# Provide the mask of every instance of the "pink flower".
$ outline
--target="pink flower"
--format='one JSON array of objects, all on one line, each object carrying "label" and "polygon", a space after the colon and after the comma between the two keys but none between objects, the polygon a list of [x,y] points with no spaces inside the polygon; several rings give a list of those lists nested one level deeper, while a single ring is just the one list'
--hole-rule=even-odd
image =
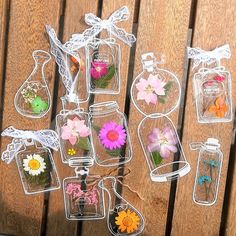
[{"label": "pink flower", "polygon": [[69,142],[73,145],[74,145],[79,137],[87,137],[90,133],[89,129],[85,124],[85,120],[80,120],[76,117],[72,120],[68,119],[67,122],[68,123],[61,128],[62,130],[61,138],[64,140],[69,140]]},{"label": "pink flower", "polygon": [[84,193],[81,189],[81,185],[77,183],[69,183],[66,187],[66,192],[67,194],[72,196],[73,198],[77,198],[81,197]]},{"label": "pink flower", "polygon": [[226,79],[222,76],[215,76],[214,79],[215,80],[219,82],[222,82]]},{"label": "pink flower", "polygon": [[120,125],[115,122],[111,121],[104,124],[102,128],[100,129],[99,134],[99,138],[103,146],[108,149],[111,150],[120,148],[125,144],[126,140],[126,132],[125,128],[121,125]]},{"label": "pink flower", "polygon": [[178,142],[176,135],[174,131],[168,127],[165,127],[162,132],[160,129],[156,128],[155,127],[149,135],[148,134],[148,139],[149,143],[147,147],[149,152],[151,152],[158,151],[160,154],[162,158],[167,158],[170,156],[171,152],[173,153],[177,152],[177,148],[176,145]]},{"label": "pink flower", "polygon": [[138,81],[140,82],[136,84],[136,88],[138,89],[137,100],[146,100],[144,101],[148,104],[150,103],[154,104],[157,104],[157,95],[165,95],[165,90],[164,86],[167,84],[164,82],[155,75],[150,74],[147,80],[146,80],[142,78]]},{"label": "pink flower", "polygon": [[90,71],[92,78],[97,79],[98,79],[104,76],[108,73],[108,64],[105,62],[92,62],[92,66],[90,70]]}]

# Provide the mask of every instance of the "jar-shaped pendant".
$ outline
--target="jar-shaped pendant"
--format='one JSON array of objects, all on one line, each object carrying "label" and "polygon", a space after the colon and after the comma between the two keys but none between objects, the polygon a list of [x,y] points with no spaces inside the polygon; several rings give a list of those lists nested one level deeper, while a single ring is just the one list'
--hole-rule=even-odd
[{"label": "jar-shaped pendant", "polygon": [[46,81],[44,73],[44,68],[45,66],[51,58],[50,54],[42,50],[35,50],[32,55],[35,62],[35,66],[32,72],[26,81],[22,85],[17,92],[14,99],[14,104],[17,111],[22,115],[27,117],[36,118],[40,118],[44,116],[49,110],[51,106],[51,97]]},{"label": "jar-shaped pendant", "polygon": [[51,152],[48,148],[44,147],[39,147],[33,142],[35,141],[27,142],[25,139],[24,143],[25,143],[23,150],[20,150],[16,155],[16,161],[21,180],[24,190],[26,194],[32,194],[49,191],[55,190],[60,188],[60,181],[58,175],[52,156]]},{"label": "jar-shaped pendant", "polygon": [[204,68],[200,69],[199,72],[194,75],[193,80],[194,89],[197,114],[198,122],[201,123],[231,122],[232,118],[232,106],[231,83],[231,77],[229,72],[225,71],[223,67],[211,68],[213,69]]},{"label": "jar-shaped pendant", "polygon": [[112,235],[123,236],[121,235],[127,236],[134,235],[132,236],[139,235],[143,231],[145,223],[142,214],[133,206],[120,195],[116,192],[116,179],[111,176],[109,177],[105,177],[99,182],[99,186],[108,193],[109,199],[108,197],[109,202],[108,207],[107,222],[107,226]]},{"label": "jar-shaped pendant", "polygon": [[120,91],[120,45],[116,43],[111,39],[107,39],[101,40],[101,39],[89,44],[86,49],[87,51],[87,69],[88,87],[90,93],[113,94],[118,94]]},{"label": "jar-shaped pendant", "polygon": [[71,159],[81,159],[81,160],[89,158],[92,159],[93,155],[91,143],[91,131],[88,122],[88,113],[84,112],[83,109],[77,109],[75,110],[66,110],[68,111],[63,110],[57,115],[56,122],[57,131],[59,136],[61,156],[63,163],[67,163]]},{"label": "jar-shaped pendant", "polygon": [[132,148],[128,129],[126,117],[123,113],[119,111],[119,105],[114,101],[108,101],[110,102],[97,103],[90,106],[89,110],[91,131],[92,133],[92,145],[94,153],[94,157],[97,164],[103,166],[117,166],[125,163],[131,160],[132,156]]},{"label": "jar-shaped pendant", "polygon": [[205,143],[194,143],[190,144],[190,148],[193,150],[199,149],[199,151],[195,181],[193,193],[193,199],[195,203],[202,205],[211,206],[216,202],[217,198],[220,179],[221,167],[222,167],[223,155],[220,149],[220,145],[218,140],[213,138],[208,138]]},{"label": "jar-shaped pendant", "polygon": [[174,179],[186,175],[190,170],[190,166],[186,159],[175,127],[171,120],[166,116],[159,116],[151,115],[144,118],[140,123],[138,129],[138,137],[145,155],[146,159],[150,172],[150,176],[153,181],[158,182],[162,182]]}]

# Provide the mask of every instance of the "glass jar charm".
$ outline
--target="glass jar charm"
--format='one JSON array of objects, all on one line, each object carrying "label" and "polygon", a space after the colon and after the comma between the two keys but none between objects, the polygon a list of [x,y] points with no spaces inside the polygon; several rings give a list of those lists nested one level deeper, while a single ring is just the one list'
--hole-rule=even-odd
[{"label": "glass jar charm", "polygon": [[191,150],[200,150],[199,152],[197,164],[197,168],[194,187],[193,192],[193,201],[200,205],[211,206],[216,202],[217,198],[220,180],[220,177],[223,159],[223,155],[220,149],[220,145],[219,140],[212,138],[208,138],[205,143],[191,143],[190,146]]},{"label": "glass jar charm", "polygon": [[46,115],[49,110],[51,106],[51,96],[47,84],[45,77],[44,72],[45,65],[49,62],[51,58],[50,54],[42,50],[35,50],[32,54],[33,58],[35,62],[35,66],[32,72],[25,82],[21,86],[18,90],[15,96],[14,100],[14,104],[16,109],[21,115],[32,118],[40,118]]}]

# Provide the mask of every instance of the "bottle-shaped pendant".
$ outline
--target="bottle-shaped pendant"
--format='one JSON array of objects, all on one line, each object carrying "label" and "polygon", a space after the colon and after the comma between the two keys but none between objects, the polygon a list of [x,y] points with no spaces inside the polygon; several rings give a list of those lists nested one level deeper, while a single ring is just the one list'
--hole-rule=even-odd
[{"label": "bottle-shaped pendant", "polygon": [[166,116],[161,116],[149,115],[143,119],[140,123],[138,127],[138,135],[150,172],[150,176],[152,181],[159,182],[163,182],[175,179],[183,176],[187,174],[191,169],[189,164],[187,161],[175,127],[172,121]]},{"label": "bottle-shaped pendant", "polygon": [[34,141],[29,142],[26,140],[24,140],[24,146],[20,151],[16,153],[16,161],[21,180],[25,194],[34,194],[42,192],[50,191],[61,188],[60,182],[56,168],[52,156],[51,152],[48,148],[44,147],[40,147],[36,145]]},{"label": "bottle-shaped pendant", "polygon": [[220,145],[218,140],[213,138],[208,138],[205,143],[194,143],[190,144],[190,148],[193,150],[199,149],[199,151],[195,181],[193,193],[193,201],[198,204],[203,205],[209,206],[213,205],[216,201],[218,192],[223,156],[222,152],[220,150]]},{"label": "bottle-shaped pendant", "polygon": [[139,235],[143,231],[145,223],[143,217],[139,211],[127,201],[118,194],[116,190],[116,179],[111,176],[109,177],[105,177],[99,182],[99,186],[108,193],[109,198],[107,218],[107,226],[112,235],[120,235],[118,236],[126,235],[124,236],[133,235]]},{"label": "bottle-shaped pendant", "polygon": [[44,69],[46,64],[48,63],[51,58],[50,54],[42,50],[35,50],[32,55],[35,62],[35,66],[32,72],[25,82],[22,85],[17,92],[14,99],[14,104],[16,109],[21,115],[32,118],[40,118],[46,115],[49,110],[51,106],[51,96],[47,84],[44,73]]},{"label": "bottle-shaped pendant", "polygon": [[88,169],[82,170],[84,169],[78,169],[82,167],[78,167],[74,169],[77,176],[65,178],[63,181],[63,188],[65,208],[65,212],[67,220],[94,220],[103,219],[105,216],[104,193],[102,189],[97,186],[99,181],[98,176],[93,177],[93,176],[88,175]]},{"label": "bottle-shaped pendant", "polygon": [[57,132],[59,136],[60,147],[62,162],[67,163],[71,159],[80,159],[82,160],[88,158],[93,159],[93,152],[91,140],[91,131],[88,122],[88,114],[83,109],[79,108],[74,110],[63,110],[58,114],[56,118],[56,122]]},{"label": "bottle-shaped pendant", "polygon": [[93,42],[88,44],[86,48],[87,54],[87,65],[88,71],[87,69],[88,87],[90,93],[111,94],[118,94],[120,91],[120,50],[120,45],[116,43],[114,39],[111,38],[107,39],[98,39]]},{"label": "bottle-shaped pendant", "polygon": [[89,123],[91,128],[92,136],[92,145],[94,154],[94,158],[97,164],[101,166],[117,166],[126,163],[130,161],[132,157],[132,148],[128,129],[126,117],[123,113],[119,111],[119,105],[114,101],[107,102],[98,103],[91,105],[89,109],[90,121]]}]

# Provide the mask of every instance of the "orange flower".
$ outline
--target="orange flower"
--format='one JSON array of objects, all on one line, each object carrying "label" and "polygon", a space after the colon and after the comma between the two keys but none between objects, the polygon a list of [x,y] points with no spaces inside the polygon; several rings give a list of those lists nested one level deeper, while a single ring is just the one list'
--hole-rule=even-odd
[{"label": "orange flower", "polygon": [[[75,57],[71,56],[71,58],[70,56],[71,60],[75,65],[80,66],[80,70],[83,71],[84,69],[84,63],[82,59],[80,57],[80,59],[78,62],[77,59]],[[74,72],[74,70],[71,71]]]},{"label": "orange flower", "polygon": [[210,106],[209,108],[209,112],[215,113],[216,117],[223,118],[228,109],[227,105],[224,103],[224,99],[220,97],[215,100],[215,105]]}]

